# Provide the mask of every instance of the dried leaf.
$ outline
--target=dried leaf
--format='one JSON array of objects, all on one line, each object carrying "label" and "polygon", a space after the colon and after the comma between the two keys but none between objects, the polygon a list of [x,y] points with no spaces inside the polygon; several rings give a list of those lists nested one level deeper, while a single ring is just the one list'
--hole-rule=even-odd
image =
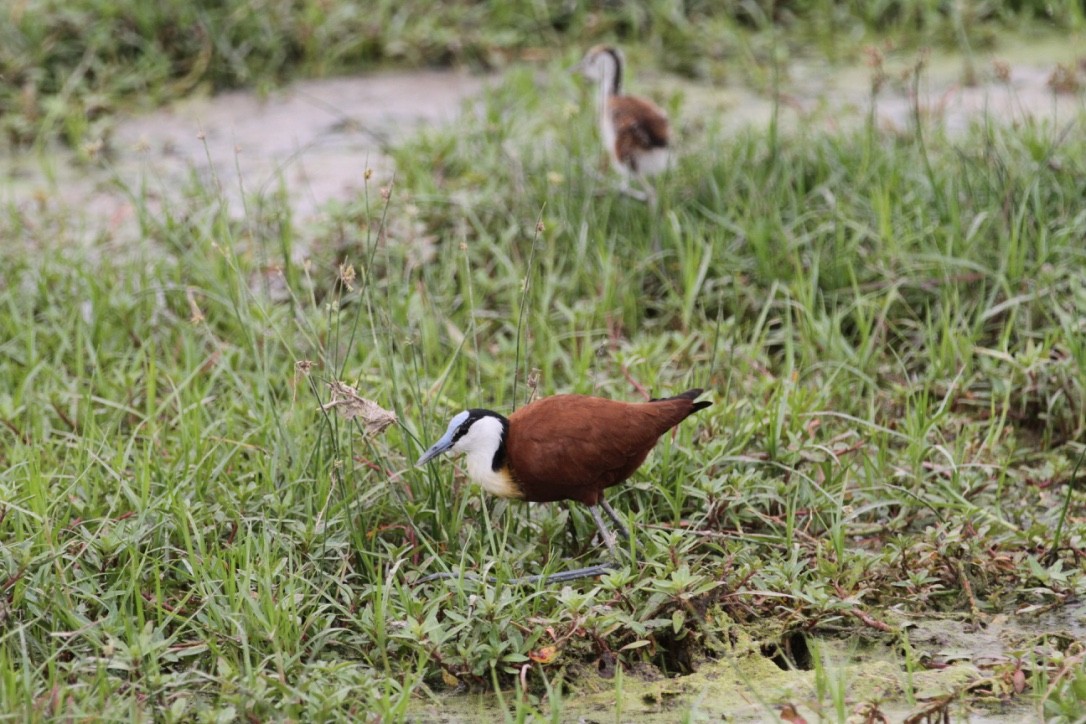
[{"label": "dried leaf", "polygon": [[186,287],[186,296],[190,309],[190,323],[196,325],[206,320],[202,311],[199,307],[195,297],[195,291],[193,287]]},{"label": "dried leaf", "polygon": [[345,262],[339,265],[339,275],[341,283],[345,286],[348,291],[353,291],[353,283],[356,278],[356,273],[352,264]]},{"label": "dried leaf", "polygon": [[363,424],[367,433],[371,435],[379,434],[397,421],[396,414],[381,407],[374,402],[360,396],[355,389],[339,381],[333,381],[328,384],[332,394],[332,400],[320,407],[325,411],[335,408],[347,421],[358,417]]},{"label": "dried leaf", "polygon": [[525,404],[529,404],[536,398],[538,390],[541,372],[539,368],[533,368],[527,378],[526,385],[529,391],[529,395]]},{"label": "dried leaf", "polygon": [[528,656],[532,661],[543,664],[548,664],[552,662],[557,658],[558,650],[556,646],[549,645],[530,652]]},{"label": "dried leaf", "polygon": [[1020,669],[1016,669],[1012,676],[1013,685],[1015,692],[1020,694],[1026,689],[1027,683],[1025,673]]},{"label": "dried leaf", "polygon": [[806,720],[798,711],[794,705],[790,703],[781,705],[779,715],[782,720],[789,722],[792,724],[807,724]]}]

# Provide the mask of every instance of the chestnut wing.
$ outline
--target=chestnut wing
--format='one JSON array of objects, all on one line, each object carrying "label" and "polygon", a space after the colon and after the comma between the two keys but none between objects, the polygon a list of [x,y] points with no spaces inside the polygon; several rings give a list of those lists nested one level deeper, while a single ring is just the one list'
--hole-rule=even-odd
[{"label": "chestnut wing", "polygon": [[627,96],[621,96],[610,99],[611,118],[615,129],[616,157],[628,164],[634,154],[668,146],[669,140],[669,124],[666,115],[658,106],[644,99]]},{"label": "chestnut wing", "polygon": [[603,489],[626,479],[639,467],[664,430],[654,405],[636,405],[586,397],[560,396],[542,400],[512,416],[508,447],[513,473],[527,500],[541,502],[568,498],[594,505]]}]

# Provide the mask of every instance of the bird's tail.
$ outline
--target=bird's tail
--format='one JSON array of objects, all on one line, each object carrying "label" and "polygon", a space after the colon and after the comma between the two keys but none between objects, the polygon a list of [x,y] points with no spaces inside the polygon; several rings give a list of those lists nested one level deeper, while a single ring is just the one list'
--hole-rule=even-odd
[{"label": "bird's tail", "polygon": [[649,402],[660,402],[681,399],[688,400],[692,403],[691,408],[688,414],[692,414],[711,405],[711,401],[706,401],[694,402],[696,398],[703,394],[704,390],[700,388],[694,388],[677,395],[666,398],[654,398],[649,400]]}]

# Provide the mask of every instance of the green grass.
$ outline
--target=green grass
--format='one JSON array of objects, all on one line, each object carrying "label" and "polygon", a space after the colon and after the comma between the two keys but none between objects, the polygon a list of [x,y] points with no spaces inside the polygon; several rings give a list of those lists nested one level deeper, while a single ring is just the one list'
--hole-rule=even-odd
[{"label": "green grass", "polygon": [[[398,175],[387,204],[378,188],[332,209],[320,229],[300,228],[275,201],[232,221],[218,196],[198,185],[159,214],[135,191],[143,236],[137,244],[82,243],[64,208],[6,209],[0,224],[0,525],[0,700],[14,719],[60,716],[185,720],[405,716],[410,703],[451,690],[503,688],[509,718],[560,718],[559,701],[575,696],[579,667],[603,661],[679,674],[729,650],[720,632],[733,624],[763,642],[794,632],[870,628],[857,613],[895,629],[907,614],[979,618],[1024,607],[1053,607],[1081,596],[1084,505],[1076,470],[1086,421],[1085,141],[1046,125],[980,126],[962,138],[889,136],[875,132],[726,135],[714,127],[685,129],[681,165],[660,184],[660,214],[615,193],[613,177],[599,174],[595,127],[578,90],[555,62],[546,77],[514,69],[458,132],[432,131],[397,148]],[[641,562],[605,578],[562,587],[507,585],[512,577],[599,562],[591,518],[580,506],[508,504],[487,499],[447,462],[418,471],[411,464],[458,410],[478,405],[508,411],[524,401],[529,369],[540,369],[539,393],[576,392],[638,400],[637,384],[659,394],[706,386],[715,404],[664,438],[641,472],[609,498],[637,530],[627,550]],[[1060,670],[1078,651],[1063,638],[1051,657],[1024,656],[1024,665],[1049,713],[1073,712],[1082,677]],[[398,414],[401,424],[374,438],[321,406],[336,378]],[[495,586],[464,579],[412,586],[421,575],[452,570],[494,575]],[[825,672],[826,710],[843,711],[843,684]],[[532,663],[529,654],[551,644],[561,651],[553,664]],[[357,271],[350,289],[340,278],[345,263]],[[529,692],[513,692],[526,664]]]},{"label": "green grass", "polygon": [[[609,41],[642,42],[664,69],[694,77],[718,79],[734,73],[763,87],[762,69],[776,55],[811,47],[831,58],[855,57],[865,45],[889,37],[907,46],[986,47],[1003,29],[1042,26],[1066,31],[1084,27],[1086,10],[1080,2],[966,0],[952,3],[935,0],[746,0],[627,3],[510,1],[497,6],[477,0],[368,0],[168,0],[152,3],[135,0],[12,0],[0,12],[0,137],[17,146],[59,139],[76,149],[108,142],[115,113],[135,106],[154,106],[190,93],[243,86],[269,89],[289,78],[360,72],[379,66],[467,65],[484,68],[504,67],[525,57],[552,56],[555,48]],[[786,30],[787,44],[779,41],[777,29]]]}]

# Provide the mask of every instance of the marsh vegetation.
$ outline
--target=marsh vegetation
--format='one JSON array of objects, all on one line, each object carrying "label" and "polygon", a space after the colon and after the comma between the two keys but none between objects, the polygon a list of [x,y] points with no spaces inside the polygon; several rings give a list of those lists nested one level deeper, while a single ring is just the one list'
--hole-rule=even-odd
[{"label": "marsh vegetation", "polygon": [[[601,718],[791,714],[834,721],[891,710],[904,718],[969,712],[1078,720],[1086,698],[1082,617],[1086,403],[1086,141],[1081,118],[977,117],[953,132],[916,102],[911,123],[887,127],[874,112],[841,127],[786,118],[788,67],[800,52],[863,67],[876,102],[880,84],[922,82],[926,46],[962,48],[961,73],[998,82],[1002,67],[983,60],[1009,33],[1082,43],[1082,6],[1033,3],[828,2],[706,4],[645,3],[642,9],[513,3],[505,16],[477,4],[377,3],[369,12],[345,3],[148,4],[88,1],[19,4],[0,33],[2,123],[13,155],[62,146],[128,197],[136,238],[82,225],[69,200],[49,188],[0,212],[0,702],[13,719],[90,716],[170,720],[430,718],[480,692],[499,717],[562,720],[580,704]],[[360,190],[303,221],[275,188],[244,203],[199,172],[166,194],[110,174],[115,113],[182,94],[245,85],[268,88],[288,77],[428,63],[499,66],[503,71],[454,123],[409,134],[386,147],[396,170],[358,171]],[[626,399],[708,387],[714,404],[664,439],[639,473],[611,497],[636,532],[627,547],[640,564],[565,586],[508,586],[509,579],[600,562],[592,521],[580,507],[490,501],[451,466],[411,467],[453,413],[474,405],[509,411],[531,395],[576,392]],[[623,41],[635,66],[633,83],[672,112],[682,151],[677,167],[657,183],[657,209],[613,193],[586,93],[564,70],[598,39]],[[727,77],[769,100],[767,122],[738,129],[667,82],[672,73],[702,85]],[[399,423],[378,434],[325,408],[336,380],[396,413]],[[1086,72],[1071,58],[1045,92],[1081,109]],[[415,585],[428,573],[493,575],[493,584],[466,577]],[[738,699],[704,693],[722,677],[734,682]],[[885,54],[904,60],[902,73],[878,79]]]}]

